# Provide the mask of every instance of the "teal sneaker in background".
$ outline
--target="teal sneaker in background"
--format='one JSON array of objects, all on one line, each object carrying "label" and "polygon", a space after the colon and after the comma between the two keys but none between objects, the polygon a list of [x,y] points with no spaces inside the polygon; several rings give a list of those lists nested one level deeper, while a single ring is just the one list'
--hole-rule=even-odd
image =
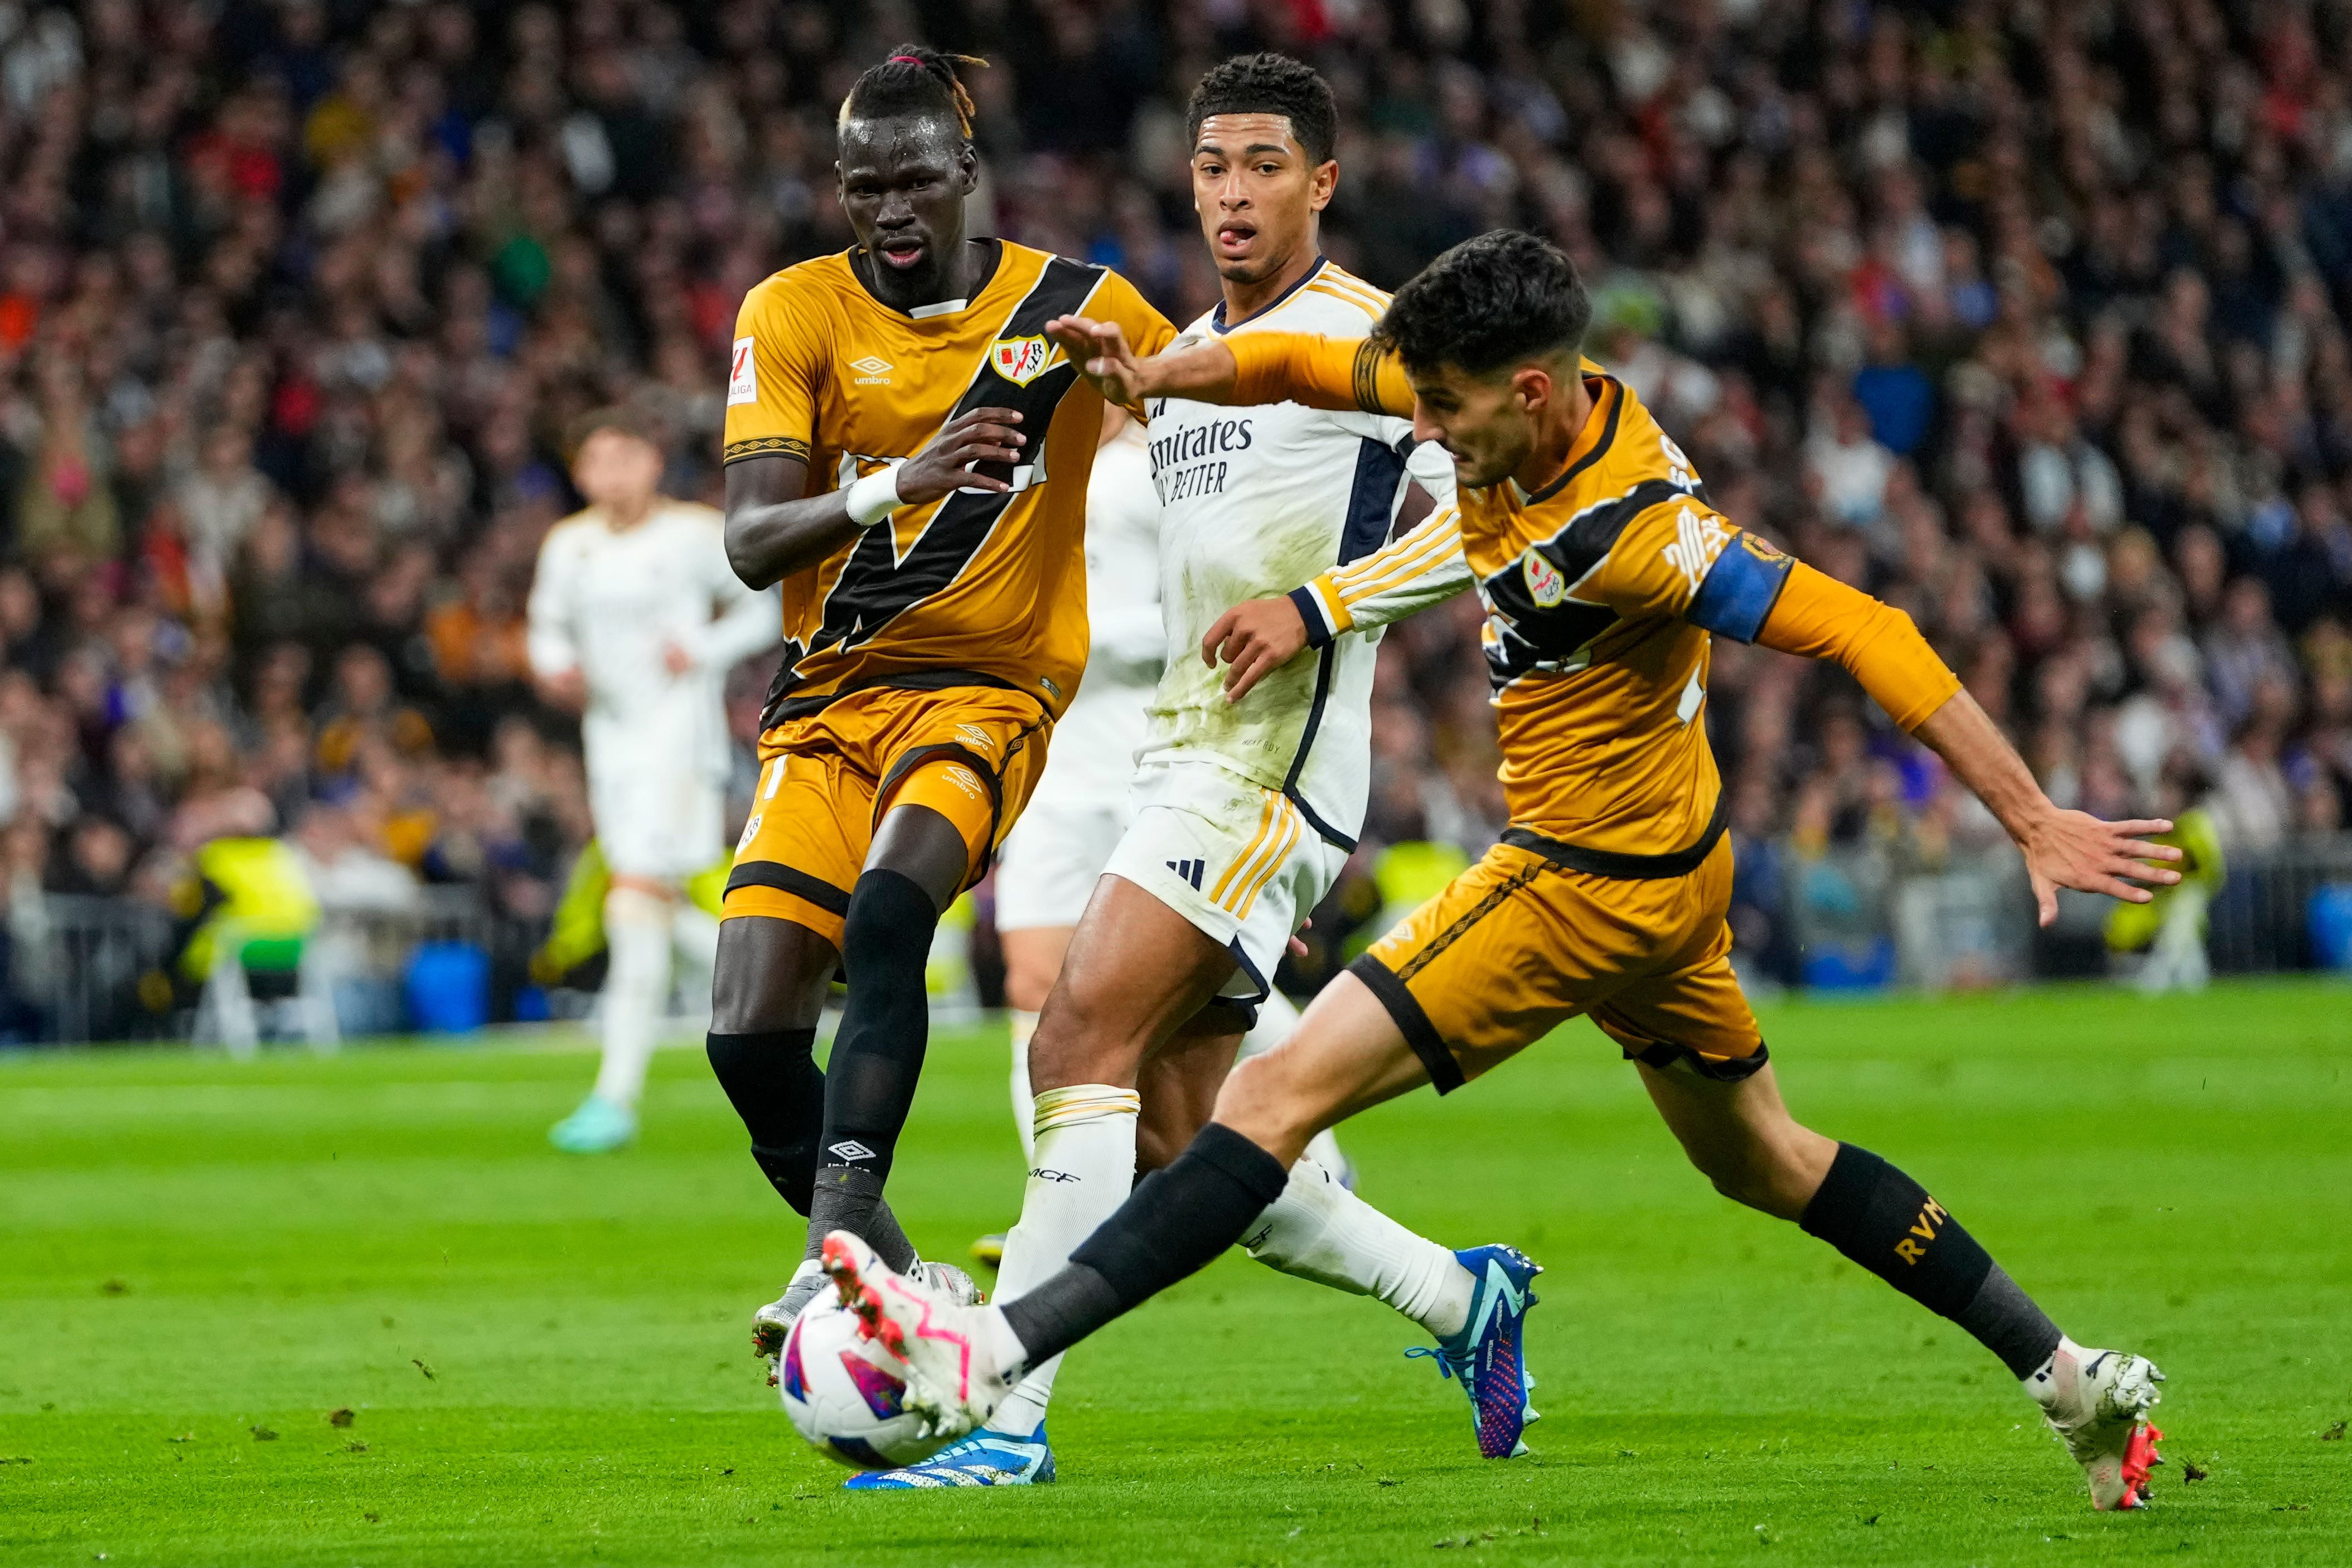
[{"label": "teal sneaker in background", "polygon": [[550,1142],[562,1152],[578,1154],[602,1153],[619,1150],[634,1141],[638,1128],[635,1113],[592,1092],[571,1115],[550,1131]]}]

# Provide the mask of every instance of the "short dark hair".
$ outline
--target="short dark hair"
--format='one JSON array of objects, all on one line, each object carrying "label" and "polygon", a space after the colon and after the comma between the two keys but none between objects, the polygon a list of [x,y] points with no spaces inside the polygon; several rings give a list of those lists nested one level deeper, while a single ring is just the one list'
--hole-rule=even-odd
[{"label": "short dark hair", "polygon": [[1590,296],[1572,261],[1553,244],[1525,231],[1504,229],[1475,237],[1447,250],[1398,289],[1372,335],[1413,370],[1429,371],[1449,363],[1476,376],[1538,355],[1580,350],[1592,314]]},{"label": "short dark hair", "polygon": [[885,60],[861,72],[839,108],[838,121],[909,115],[941,115],[951,121],[967,142],[971,138],[975,107],[960,77],[958,66],[985,66],[985,61],[972,56],[950,55],[916,43],[896,47]]},{"label": "short dark hair", "polygon": [[1338,112],[1330,87],[1318,72],[1300,61],[1277,53],[1265,52],[1231,58],[1205,72],[1192,94],[1187,106],[1187,144],[1196,144],[1202,121],[1217,114],[1263,113],[1286,115],[1294,135],[1312,164],[1318,165],[1332,158],[1336,144]]},{"label": "short dark hair", "polygon": [[627,403],[596,408],[575,418],[569,432],[569,453],[573,459],[592,437],[607,431],[648,444],[667,457],[667,433],[661,422],[644,407]]}]

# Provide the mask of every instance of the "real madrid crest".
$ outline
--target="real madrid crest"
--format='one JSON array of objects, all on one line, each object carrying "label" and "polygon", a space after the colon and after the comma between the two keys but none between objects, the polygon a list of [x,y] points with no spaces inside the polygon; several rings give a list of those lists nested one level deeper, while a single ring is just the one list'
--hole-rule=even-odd
[{"label": "real madrid crest", "polygon": [[1046,370],[1054,357],[1054,349],[1041,334],[996,341],[992,345],[991,362],[993,369],[1003,378],[1018,385],[1025,386]]},{"label": "real madrid crest", "polygon": [[1531,598],[1538,607],[1548,609],[1558,605],[1564,598],[1567,585],[1563,574],[1542,555],[1539,549],[1531,547],[1523,557],[1523,575]]}]

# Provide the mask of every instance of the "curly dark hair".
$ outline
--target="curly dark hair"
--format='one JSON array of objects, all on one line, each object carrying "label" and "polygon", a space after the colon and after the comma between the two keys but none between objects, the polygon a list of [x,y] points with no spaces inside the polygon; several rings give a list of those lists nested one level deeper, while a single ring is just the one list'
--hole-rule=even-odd
[{"label": "curly dark hair", "polygon": [[885,60],[861,72],[840,107],[838,121],[939,113],[951,119],[965,140],[971,140],[975,107],[959,75],[958,66],[985,67],[986,62],[975,57],[947,54],[925,46],[909,43],[894,49]]},{"label": "curly dark hair", "polygon": [[1591,298],[1572,261],[1554,245],[1524,230],[1494,230],[1453,247],[1398,289],[1372,336],[1415,371],[1431,371],[1447,363],[1477,376],[1536,356],[1580,350],[1591,318]]},{"label": "curly dark hair", "polygon": [[1216,114],[1262,113],[1287,115],[1294,135],[1312,164],[1319,165],[1334,156],[1338,112],[1330,87],[1317,71],[1297,60],[1277,53],[1265,52],[1231,58],[1206,72],[1193,89],[1187,106],[1187,145],[1196,143],[1202,122]]}]

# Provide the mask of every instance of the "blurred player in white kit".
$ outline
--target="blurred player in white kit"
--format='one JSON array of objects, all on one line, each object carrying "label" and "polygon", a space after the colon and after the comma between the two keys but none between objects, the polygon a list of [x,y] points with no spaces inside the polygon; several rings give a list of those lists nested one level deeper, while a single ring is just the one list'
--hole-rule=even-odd
[{"label": "blurred player in white kit", "polygon": [[707,993],[719,922],[685,896],[685,883],[727,854],[724,788],[730,752],[721,691],[730,668],[779,641],[781,620],[773,589],[756,594],[737,579],[726,557],[720,512],[659,493],[666,455],[655,426],[631,410],[617,407],[587,416],[577,429],[572,478],[589,507],[553,527],[541,546],[529,606],[529,653],[535,679],[547,701],[581,714],[592,816],[611,880],[603,909],[610,959],[601,1007],[602,1064],[593,1092],[550,1135],[558,1149],[583,1153],[617,1150],[635,1136],[637,1103],[671,986],[673,951],[690,966],[689,984]]}]

